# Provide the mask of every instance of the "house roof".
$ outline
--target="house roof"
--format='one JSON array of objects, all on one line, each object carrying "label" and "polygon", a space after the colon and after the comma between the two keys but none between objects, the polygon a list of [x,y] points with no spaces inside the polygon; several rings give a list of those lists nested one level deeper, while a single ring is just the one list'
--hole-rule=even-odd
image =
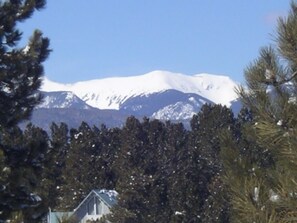
[{"label": "house roof", "polygon": [[118,193],[114,190],[99,189],[96,189],[92,190],[78,206],[74,211],[75,212],[79,209],[82,204],[93,194],[96,196],[110,208],[116,204],[117,202],[117,197]]},{"label": "house roof", "polygon": [[97,190],[93,190],[107,205],[107,206],[111,207],[115,205],[117,202],[117,197],[118,193],[114,190],[110,190],[100,189],[102,190],[95,189]]}]

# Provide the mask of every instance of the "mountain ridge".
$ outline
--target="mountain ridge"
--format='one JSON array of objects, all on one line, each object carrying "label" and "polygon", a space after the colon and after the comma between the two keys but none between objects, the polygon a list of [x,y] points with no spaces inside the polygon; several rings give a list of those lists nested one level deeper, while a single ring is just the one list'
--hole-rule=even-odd
[{"label": "mountain ridge", "polygon": [[123,77],[114,77],[82,81],[71,84],[65,84],[57,83],[45,78],[41,90],[46,92],[57,91],[68,91],[72,92],[90,106],[101,109],[112,109],[119,110],[122,104],[129,99],[139,96],[163,92],[167,90],[176,90],[185,93],[194,93],[215,103],[230,106],[232,101],[237,99],[237,96],[233,89],[239,84],[227,76],[202,73],[202,74],[188,75],[166,71],[161,71],[157,70],[142,75]]},{"label": "mountain ridge", "polygon": [[137,76],[121,77],[115,77],[83,81],[70,84],[64,84],[51,81],[45,77],[41,89],[43,96],[43,102],[35,108],[30,121],[34,124],[45,129],[49,130],[52,122],[60,123],[65,122],[70,128],[77,127],[83,121],[92,125],[97,125],[104,124],[110,127],[120,127],[124,125],[126,118],[132,115],[140,119],[143,117],[165,121],[180,122],[189,128],[189,124],[193,115],[198,113],[205,103],[212,104],[222,104],[232,109],[235,115],[238,113],[242,106],[234,90],[238,84],[229,77],[220,75],[206,74],[187,75],[165,71],[154,71],[149,73]]}]

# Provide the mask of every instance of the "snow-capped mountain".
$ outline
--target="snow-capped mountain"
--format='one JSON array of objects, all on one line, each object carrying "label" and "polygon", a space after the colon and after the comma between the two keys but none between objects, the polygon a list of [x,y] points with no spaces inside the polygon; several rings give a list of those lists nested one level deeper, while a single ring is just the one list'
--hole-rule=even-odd
[{"label": "snow-capped mountain", "polygon": [[114,109],[119,110],[122,104],[133,97],[142,96],[147,96],[155,93],[159,93],[168,90],[176,90],[185,93],[194,93],[215,103],[219,103],[230,107],[232,101],[237,98],[234,89],[237,84],[227,76],[223,76],[207,74],[199,74],[191,76],[178,73],[173,73],[165,71],[154,71],[143,75],[124,77],[118,77],[101,79],[79,82],[72,84],[61,84],[45,79],[42,88],[43,91],[68,91],[72,92],[84,101],[90,106],[102,109]]},{"label": "snow-capped mountain", "polygon": [[164,120],[181,121],[186,123],[191,119],[193,115],[199,111],[203,104],[208,103],[218,103],[229,107],[238,109],[241,105],[236,101],[237,97],[233,89],[238,85],[227,76],[223,76],[207,74],[199,74],[191,76],[178,73],[173,73],[165,71],[155,71],[140,76],[118,77],[93,80],[67,84],[56,83],[45,78],[43,82],[42,90],[44,95],[43,103],[36,108],[32,116],[32,122],[37,125],[45,125],[44,128],[50,128],[48,123],[55,122],[65,122],[71,127],[77,127],[83,120],[91,124],[99,125],[103,123],[109,126],[118,126],[123,124],[129,115],[133,115],[140,118],[144,116]]}]

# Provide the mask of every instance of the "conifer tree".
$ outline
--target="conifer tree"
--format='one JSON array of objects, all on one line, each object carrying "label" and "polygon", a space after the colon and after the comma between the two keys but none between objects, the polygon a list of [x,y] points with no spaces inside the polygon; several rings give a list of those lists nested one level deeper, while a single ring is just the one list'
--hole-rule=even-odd
[{"label": "conifer tree", "polygon": [[[22,211],[24,222],[36,223],[40,221],[46,214],[48,210],[48,198],[50,195],[48,188],[44,183],[47,179],[44,173],[46,163],[45,161],[47,158],[49,151],[49,139],[47,133],[42,129],[29,124],[26,128],[23,134],[24,142],[24,147],[23,152],[18,154],[23,156],[18,158],[26,161],[22,166],[21,163],[17,164],[21,172],[23,172],[25,168],[29,170],[24,172],[21,178],[30,179],[30,184],[27,189],[27,190],[31,188],[33,199],[39,203],[32,207],[28,207]],[[17,185],[19,189],[24,189],[24,185]],[[19,181],[24,183],[24,180]]]},{"label": "conifer tree", "polygon": [[[2,136],[2,142],[5,146],[5,147],[10,149],[10,153],[6,155],[7,162],[11,170],[9,176],[9,191],[1,193],[1,201],[4,200],[15,213],[21,214],[25,222],[38,222],[48,209],[41,205],[40,206],[42,199],[47,199],[47,194],[44,193],[42,186],[42,174],[44,166],[44,159],[48,150],[48,140],[46,132],[29,124],[24,133],[17,127],[5,132]],[[11,213],[7,211],[7,217]],[[14,140],[11,140],[12,136]]]},{"label": "conifer tree", "polygon": [[[160,166],[165,167],[161,174],[165,177],[163,178],[168,178],[168,189],[167,196],[168,202],[170,209],[169,218],[167,222],[186,222],[185,216],[187,207],[186,203],[188,198],[187,194],[189,190],[185,189],[190,187],[188,180],[186,183],[184,174],[186,167],[189,162],[187,155],[188,151],[189,133],[184,127],[181,123],[174,124],[167,121],[166,126],[165,149],[164,154],[166,158]],[[195,210],[192,211],[195,212]]]},{"label": "conifer tree", "polygon": [[62,172],[62,185],[59,186],[59,194],[61,195],[58,200],[56,209],[61,210],[71,210],[79,204],[92,189],[115,189],[115,186],[117,178],[114,168],[115,155],[116,157],[119,144],[119,131],[116,129],[108,129],[103,124],[99,130],[97,127],[90,128],[87,123],[83,122],[78,129],[70,129],[70,139],[69,150],[66,155],[65,166]]},{"label": "conifer tree", "polygon": [[[145,156],[143,163],[144,174],[148,177],[144,182],[143,180],[144,185],[141,187],[145,188],[146,192],[149,196],[145,198],[144,203],[147,205],[148,209],[147,213],[146,222],[169,222],[170,216],[172,215],[172,211],[169,202],[169,198],[168,194],[169,190],[169,180],[171,176],[171,159],[173,154],[171,149],[168,145],[167,140],[169,138],[168,124],[166,125],[158,120],[149,121],[149,119],[145,119],[142,124],[144,129],[147,133],[147,143],[146,150],[143,151]],[[180,132],[179,136],[182,137],[182,132]],[[178,138],[175,138],[174,141],[178,141]]]},{"label": "conifer tree", "polygon": [[296,193],[297,183],[297,139],[297,102],[296,98],[297,86],[297,4],[292,1],[290,12],[286,18],[280,18],[278,22],[275,47],[271,46],[261,49],[259,58],[249,65],[245,71],[245,76],[248,89],[239,88],[238,92],[243,102],[251,111],[253,115],[253,123],[244,125],[243,138],[253,145],[247,147],[226,135],[224,140],[225,148],[223,152],[225,171],[225,182],[228,184],[232,208],[231,217],[232,222],[267,222],[272,223],[297,222],[297,198]]},{"label": "conifer tree", "polygon": [[[202,107],[200,112],[192,117],[191,124],[192,130],[189,137],[189,142],[188,147],[180,151],[179,163],[182,168],[178,172],[181,179],[175,188],[176,192],[171,194],[173,196],[178,195],[181,202],[179,211],[184,213],[184,222],[223,222],[227,217],[227,207],[223,200],[218,202],[219,198],[218,196],[221,192],[220,182],[221,164],[219,153],[221,148],[219,136],[223,130],[231,131],[235,123],[231,110],[224,106],[218,105],[211,105],[207,104]],[[182,188],[188,188],[186,190]]]},{"label": "conifer tree", "polygon": [[118,177],[116,174],[115,166],[115,162],[120,146],[120,130],[117,128],[112,128],[108,129],[105,125],[101,125],[100,129],[93,126],[93,134],[96,139],[93,143],[92,150],[92,155],[94,155],[92,162],[93,168],[96,171],[95,176],[96,180],[93,187],[106,189],[115,189]]},{"label": "conifer tree", "polygon": [[43,184],[44,190],[47,190],[48,195],[46,205],[53,210],[55,210],[59,202],[62,198],[63,187],[65,178],[63,175],[66,163],[66,158],[68,154],[69,148],[69,133],[67,125],[64,122],[59,125],[52,123],[51,127],[51,131],[50,148],[46,157],[45,165],[45,169],[43,172]]},{"label": "conifer tree", "polygon": [[43,73],[43,68],[42,64],[48,56],[49,52],[49,41],[47,38],[43,38],[41,31],[35,30],[27,46],[20,48],[16,47],[20,39],[22,34],[16,27],[18,22],[22,22],[31,16],[35,10],[42,9],[45,5],[45,0],[29,0],[15,1],[12,0],[8,1],[1,1],[0,4],[0,75],[1,84],[0,99],[0,121],[1,127],[8,127],[15,124],[29,117],[34,106],[42,99],[37,91],[39,89],[41,82],[41,76]]},{"label": "conifer tree", "polygon": [[[126,124],[122,131],[121,140],[121,146],[116,163],[119,178],[116,189],[119,193],[119,202],[118,206],[114,208],[108,219],[112,222],[171,222],[171,217],[173,214],[168,195],[170,184],[175,176],[173,174],[176,163],[173,162],[173,158],[177,151],[182,149],[181,145],[184,143],[184,128],[172,128],[172,132],[169,131],[171,124],[165,124],[157,120],[151,120],[144,118],[142,123],[134,117],[127,118]],[[180,132],[176,131],[173,135],[174,130],[181,130]],[[122,168],[124,165],[125,169]]]},{"label": "conifer tree", "polygon": [[70,129],[70,146],[65,165],[64,174],[65,183],[62,189],[63,196],[59,204],[59,210],[65,210],[65,211],[74,209],[92,189],[94,178],[89,176],[94,172],[92,163],[90,159],[94,157],[91,150],[94,143],[95,138],[93,134],[92,130],[86,122],[82,122],[78,129]]},{"label": "conifer tree", "polygon": [[142,181],[149,184],[149,176],[145,174],[145,172],[142,166],[144,162],[147,143],[147,134],[144,130],[140,121],[134,117],[129,117],[126,121],[126,123],[121,133],[121,146],[116,163],[116,167],[119,177],[120,177],[117,186],[117,190],[119,193],[119,205],[114,211],[113,216],[111,216],[112,221],[117,222],[145,222],[147,207],[144,202],[144,196],[148,197]]},{"label": "conifer tree", "polygon": [[[42,64],[48,56],[49,52],[49,40],[42,37],[42,33],[36,29],[29,41],[28,45],[22,48],[16,48],[22,34],[17,28],[17,24],[24,21],[30,17],[34,11],[42,9],[45,5],[46,0],[8,0],[6,1],[0,1],[0,160],[0,164],[3,168],[0,169],[0,221],[8,218],[11,212],[21,210],[26,205],[22,206],[22,202],[26,202],[25,200],[30,198],[30,194],[35,191],[24,190],[22,197],[18,196],[18,191],[14,191],[15,180],[14,175],[20,170],[17,166],[11,167],[15,164],[15,159],[11,154],[15,152],[17,148],[10,147],[13,143],[9,142],[5,143],[3,139],[5,133],[9,133],[4,137],[11,135],[11,141],[15,140],[15,136],[11,134],[15,126],[21,121],[29,117],[34,106],[39,102],[41,98],[38,92],[38,89],[41,83],[41,77],[43,73],[43,68]],[[14,204],[18,201],[18,205]]]}]

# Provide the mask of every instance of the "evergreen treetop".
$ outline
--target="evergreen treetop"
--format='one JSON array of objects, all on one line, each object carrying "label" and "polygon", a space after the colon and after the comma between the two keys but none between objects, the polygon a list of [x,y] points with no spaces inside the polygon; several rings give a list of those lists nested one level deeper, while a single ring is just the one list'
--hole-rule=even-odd
[{"label": "evergreen treetop", "polygon": [[287,17],[279,19],[275,41],[276,47],[270,46],[261,49],[259,58],[249,65],[245,71],[245,76],[247,84],[247,89],[239,88],[238,92],[245,106],[249,108],[254,116],[252,122],[243,124],[242,138],[246,142],[240,142],[226,136],[224,141],[226,146],[223,151],[225,172],[225,183],[228,184],[232,209],[231,216],[231,222],[297,222],[297,199],[296,195],[297,169],[297,103],[297,27],[297,2],[292,2],[290,11]]},{"label": "evergreen treetop", "polygon": [[41,31],[35,30],[26,47],[18,48],[17,45],[21,38],[22,34],[17,27],[18,22],[21,22],[29,18],[33,14],[34,10],[41,10],[45,5],[46,0],[11,0],[9,1],[1,1],[0,4],[0,125],[6,127],[12,126],[29,117],[34,106],[40,102],[41,98],[37,90],[38,90],[41,84],[41,77],[43,74],[43,68],[42,63],[45,61],[49,54],[49,39],[43,37]]},{"label": "evergreen treetop", "polygon": [[[41,145],[41,141],[36,144],[21,144],[25,141],[21,137],[17,138],[21,133],[17,130],[16,125],[23,120],[29,118],[33,109],[41,100],[41,96],[38,90],[41,84],[41,78],[43,74],[43,63],[50,53],[49,44],[49,39],[43,37],[41,31],[35,30],[27,45],[19,49],[18,44],[22,36],[21,31],[17,28],[17,24],[31,17],[34,11],[44,8],[46,0],[4,0],[0,2],[0,167],[0,221],[8,219],[13,212],[19,212],[39,204],[39,197],[35,194],[38,180],[34,179],[37,169],[41,169],[42,161],[43,153],[46,148]],[[29,157],[39,157],[38,160]],[[19,165],[15,165],[19,161]]]}]

